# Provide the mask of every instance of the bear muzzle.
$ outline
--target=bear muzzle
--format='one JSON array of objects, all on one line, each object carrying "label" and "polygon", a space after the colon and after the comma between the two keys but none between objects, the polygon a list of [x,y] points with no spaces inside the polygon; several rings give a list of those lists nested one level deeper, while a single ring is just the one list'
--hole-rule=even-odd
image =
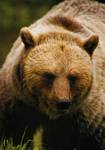
[{"label": "bear muzzle", "polygon": [[63,76],[56,78],[53,84],[53,88],[54,94],[55,99],[58,99],[59,103],[63,101],[63,102],[70,101],[72,99],[70,91],[70,85],[68,80],[67,77],[63,77],[65,76],[61,77]]}]

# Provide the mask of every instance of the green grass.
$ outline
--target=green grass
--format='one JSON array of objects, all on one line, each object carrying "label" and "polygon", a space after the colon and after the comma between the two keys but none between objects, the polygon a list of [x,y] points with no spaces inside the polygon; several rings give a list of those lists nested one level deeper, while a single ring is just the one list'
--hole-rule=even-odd
[{"label": "green grass", "polygon": [[20,143],[19,145],[15,146],[12,139],[8,140],[2,140],[0,143],[0,150],[31,150],[33,149],[29,147],[31,146],[29,146],[32,141],[28,140],[30,141],[28,141],[24,144]]}]

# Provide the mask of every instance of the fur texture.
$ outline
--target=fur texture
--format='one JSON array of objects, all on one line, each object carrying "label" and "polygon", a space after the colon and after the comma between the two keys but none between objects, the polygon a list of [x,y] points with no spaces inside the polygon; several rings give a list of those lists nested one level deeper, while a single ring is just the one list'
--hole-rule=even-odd
[{"label": "fur texture", "polygon": [[[78,150],[86,150],[90,149],[101,150],[105,150],[105,75],[105,45],[104,41],[105,37],[105,5],[94,1],[86,0],[67,0],[56,6],[43,17],[28,28],[26,27],[22,28],[20,32],[20,36],[14,44],[14,45],[7,57],[0,71],[0,136],[8,138],[13,137],[15,144],[19,143],[24,132],[25,131],[24,141],[34,138],[36,145],[39,145],[39,149],[54,150],[72,150],[75,148]],[[37,141],[39,137],[41,142]]]}]

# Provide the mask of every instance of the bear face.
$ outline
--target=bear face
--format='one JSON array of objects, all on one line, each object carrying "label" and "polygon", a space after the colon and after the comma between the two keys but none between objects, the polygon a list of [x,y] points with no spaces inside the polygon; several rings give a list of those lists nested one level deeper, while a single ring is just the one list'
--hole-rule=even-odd
[{"label": "bear face", "polygon": [[[51,32],[47,33],[36,38],[32,35],[31,31],[27,28],[23,28],[21,31],[21,37],[24,44],[26,52],[23,59],[21,63],[22,67],[23,76],[22,81],[23,81],[22,85],[26,91],[24,93],[29,93],[31,101],[36,108],[41,111],[47,114],[53,118],[64,115],[73,110],[73,105],[77,105],[81,103],[85,98],[91,88],[92,84],[93,77],[92,68],[92,63],[91,58],[92,52],[98,43],[97,36],[92,36],[88,39],[81,43],[78,39],[73,38],[69,33],[65,32],[59,33],[61,32]],[[30,99],[29,102],[30,104]]]}]

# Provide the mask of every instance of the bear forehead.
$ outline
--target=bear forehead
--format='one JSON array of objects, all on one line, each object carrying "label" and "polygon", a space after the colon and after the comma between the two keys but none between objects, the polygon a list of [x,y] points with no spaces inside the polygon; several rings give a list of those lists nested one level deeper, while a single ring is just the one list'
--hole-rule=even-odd
[{"label": "bear forehead", "polygon": [[[82,69],[84,65],[90,64],[90,59],[87,53],[78,46],[75,41],[69,39],[68,42],[66,39],[65,41],[61,39],[62,40],[53,39],[49,39],[43,42],[39,43],[40,44],[34,47],[35,48],[30,49],[30,51],[25,59],[25,69],[26,67],[29,71],[30,69],[31,68],[34,72],[34,70],[38,71],[58,72],[63,72],[70,69],[72,67],[81,68],[82,66]],[[62,71],[59,71],[60,70]]]},{"label": "bear forehead", "polygon": [[[40,34],[34,37],[35,42],[35,46],[31,48],[28,54],[29,57],[31,57],[36,60],[39,59],[46,60],[48,57],[50,62],[50,58],[54,58],[56,60],[61,59],[61,57],[64,61],[66,57],[69,61],[73,58],[78,57],[78,60],[80,56],[82,58],[87,57],[88,57],[87,53],[83,49],[81,46],[81,42],[82,44],[80,37],[79,37],[73,33],[73,34],[69,32],[48,32],[45,34]],[[53,61],[54,63],[54,60]]]},{"label": "bear forehead", "polygon": [[[66,47],[69,46],[69,51],[70,53],[70,48],[75,49],[76,47],[80,47],[78,46],[82,43],[81,42],[80,38],[76,36],[76,35],[69,32],[48,32],[45,34],[40,34],[34,37],[35,43],[35,47],[32,47],[31,51],[30,52],[30,53],[34,53],[34,55],[38,55],[36,54],[40,53],[38,54],[42,53],[40,54],[44,53],[44,56],[47,56],[47,53],[53,53],[51,54],[56,53],[56,55],[59,50],[59,53],[64,52],[61,54],[67,53],[67,49]],[[64,49],[66,48],[66,50]]]},{"label": "bear forehead", "polygon": [[70,40],[72,41],[66,41],[60,40],[50,39],[38,45],[31,49],[29,53],[28,52],[28,57],[30,57],[36,60],[37,61],[39,59],[43,61],[47,61],[48,58],[50,62],[52,60],[53,62],[57,60],[62,60],[62,61],[66,59],[67,61],[67,58],[69,62],[72,58],[74,59],[76,57],[82,57],[82,55],[80,54],[84,53],[82,49],[78,46],[76,45],[74,41]]}]

